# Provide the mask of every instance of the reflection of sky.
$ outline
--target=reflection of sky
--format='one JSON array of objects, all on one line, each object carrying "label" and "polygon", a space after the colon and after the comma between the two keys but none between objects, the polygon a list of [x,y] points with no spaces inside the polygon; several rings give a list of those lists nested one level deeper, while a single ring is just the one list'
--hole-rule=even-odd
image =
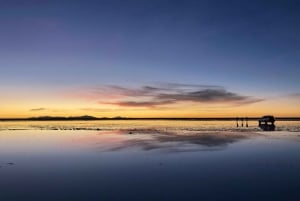
[{"label": "reflection of sky", "polygon": [[[55,132],[58,130],[73,130],[90,131],[113,132],[119,131],[137,133],[141,132],[144,133],[168,132],[178,134],[192,134],[210,132],[252,132],[261,131],[256,120],[247,121],[249,127],[241,127],[242,122],[239,119],[239,128],[236,127],[237,121],[193,121],[159,120],[154,121],[148,120],[117,120],[100,120],[98,121],[4,121],[0,122],[0,131],[15,130],[30,130],[38,134],[38,130],[54,130]],[[275,123],[276,127],[276,131],[300,132],[300,121],[277,121]],[[244,120],[244,126],[247,124]]]},{"label": "reflection of sky", "polygon": [[[172,200],[217,200],[221,199],[252,200],[258,196],[264,200],[298,200],[299,176],[300,161],[299,156],[300,149],[297,135],[289,136],[283,136],[277,133],[269,136],[252,137],[246,140],[235,141],[218,149],[219,145],[211,146],[197,145],[199,149],[191,151],[169,149],[169,152],[165,152],[166,146],[155,149],[146,150],[139,146],[128,147],[120,150],[107,149],[128,140],[140,139],[146,141],[152,138],[149,133],[145,139],[142,135],[119,134],[82,131],[40,131],[36,132],[28,131],[20,131],[6,132],[2,131],[0,145],[0,167],[1,186],[0,198],[4,200],[86,200],[94,200],[99,198],[107,200],[147,200],[158,200],[164,198]],[[182,144],[171,137],[168,145],[177,143],[177,148],[186,148],[186,144]],[[157,145],[166,143],[157,141]],[[192,146],[196,149],[196,143]],[[15,144],[20,147],[11,146]]]},{"label": "reflection of sky", "polygon": [[[164,82],[219,85],[246,95],[279,95],[299,92],[299,21],[298,2],[272,1],[271,3],[258,1],[245,2],[237,1],[226,2],[218,1],[187,1],[183,2],[175,1],[133,1],[128,2],[116,1],[100,1],[87,3],[83,1],[74,1],[70,4],[59,1],[45,1],[41,2],[29,1],[19,3],[7,2],[2,4],[0,10],[0,63],[1,69],[0,84],[5,87],[3,94],[9,93],[10,87],[15,86],[20,91],[20,87],[39,88],[56,87],[65,88],[71,86],[94,86],[108,84],[124,85],[138,87],[146,83]],[[265,90],[273,91],[265,94]]]}]

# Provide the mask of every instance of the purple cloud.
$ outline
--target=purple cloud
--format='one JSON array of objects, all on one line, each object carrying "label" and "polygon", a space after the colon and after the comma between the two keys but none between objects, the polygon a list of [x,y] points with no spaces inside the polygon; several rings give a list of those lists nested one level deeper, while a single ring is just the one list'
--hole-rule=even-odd
[{"label": "purple cloud", "polygon": [[100,87],[96,90],[99,95],[109,93],[114,94],[116,98],[109,101],[99,101],[99,103],[116,105],[126,107],[146,107],[151,108],[159,106],[166,105],[174,104],[180,102],[208,103],[221,103],[238,105],[242,105],[254,103],[258,102],[263,101],[263,99],[242,95],[232,92],[228,91],[224,88],[219,86],[209,85],[195,85],[171,83],[172,84],[163,84],[156,86],[143,86],[139,88],[129,88],[112,85],[110,86]]}]

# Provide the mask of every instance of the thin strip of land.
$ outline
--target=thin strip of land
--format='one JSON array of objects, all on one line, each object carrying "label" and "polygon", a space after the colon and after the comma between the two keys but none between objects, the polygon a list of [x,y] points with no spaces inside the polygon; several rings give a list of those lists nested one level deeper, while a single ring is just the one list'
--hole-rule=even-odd
[{"label": "thin strip of land", "polygon": [[[156,117],[146,118],[139,118],[119,117],[111,117],[113,118],[105,117],[97,117],[86,115],[84,116],[75,116],[67,117],[43,116],[39,117],[21,118],[0,118],[0,121],[74,121],[83,120],[87,121],[102,120],[176,120],[185,121],[183,120],[190,121],[236,121],[238,117],[211,117],[191,118],[182,117],[174,118],[170,118],[166,117],[166,118],[161,117],[155,118]],[[278,121],[300,121],[300,117],[276,117],[277,122]],[[239,117],[239,120],[243,119],[246,120],[252,121],[256,121],[261,117]]]}]

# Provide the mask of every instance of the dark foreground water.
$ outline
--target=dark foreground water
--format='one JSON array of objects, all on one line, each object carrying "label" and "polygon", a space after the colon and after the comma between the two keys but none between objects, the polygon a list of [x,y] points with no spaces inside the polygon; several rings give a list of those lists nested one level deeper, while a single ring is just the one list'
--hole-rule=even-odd
[{"label": "dark foreground water", "polygon": [[6,130],[0,131],[0,201],[64,201],[133,200],[181,200],[225,200],[300,201],[300,133],[283,131],[278,132],[247,132],[219,131],[183,132],[177,133],[153,129],[141,129],[121,130],[89,131],[79,130],[75,131],[39,130]]}]

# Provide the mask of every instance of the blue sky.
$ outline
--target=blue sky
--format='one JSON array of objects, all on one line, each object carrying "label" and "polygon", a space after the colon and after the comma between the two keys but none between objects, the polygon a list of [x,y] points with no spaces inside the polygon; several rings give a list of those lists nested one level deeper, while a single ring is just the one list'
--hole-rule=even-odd
[{"label": "blue sky", "polygon": [[247,95],[281,96],[286,94],[299,93],[300,81],[299,77],[300,71],[300,15],[299,11],[300,2],[291,0],[283,1],[260,1],[252,0],[220,1],[212,0],[195,1],[191,0],[181,1],[152,0],[104,1],[52,1],[45,0],[11,1],[1,0],[0,13],[0,84],[8,88],[13,87],[70,87],[114,85],[133,87],[140,87],[146,84],[169,83],[215,85]]}]

